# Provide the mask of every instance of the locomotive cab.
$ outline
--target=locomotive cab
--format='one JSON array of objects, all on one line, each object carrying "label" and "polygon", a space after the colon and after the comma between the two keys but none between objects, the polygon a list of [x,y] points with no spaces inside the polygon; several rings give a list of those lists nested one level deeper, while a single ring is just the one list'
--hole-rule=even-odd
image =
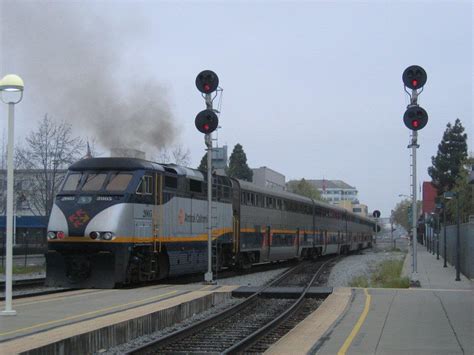
[{"label": "locomotive cab", "polygon": [[153,220],[158,200],[156,182],[160,173],[163,169],[160,165],[136,159],[120,158],[96,158],[81,161],[71,166],[57,195],[52,210],[48,226],[48,251],[46,255],[47,273],[46,284],[52,286],[112,288],[116,285],[130,282],[129,269],[132,256],[131,251],[137,242],[154,240]]}]

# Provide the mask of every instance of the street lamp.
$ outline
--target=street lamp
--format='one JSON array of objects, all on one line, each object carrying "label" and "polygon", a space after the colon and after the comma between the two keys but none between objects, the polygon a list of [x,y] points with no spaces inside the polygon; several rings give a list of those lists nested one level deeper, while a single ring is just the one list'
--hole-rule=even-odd
[{"label": "street lamp", "polygon": [[7,157],[7,195],[6,234],[6,263],[5,286],[5,309],[0,313],[3,315],[16,315],[16,311],[12,309],[12,279],[13,257],[13,248],[12,244],[13,234],[13,188],[14,184],[13,167],[14,115],[14,105],[22,101],[24,85],[23,81],[19,76],[12,74],[8,74],[0,82],[0,97],[3,103],[8,104],[8,134]]},{"label": "street lamp", "polygon": [[[449,191],[444,193],[444,198],[448,200],[455,198],[456,198],[456,206],[457,222],[456,243],[456,281],[460,281],[460,224],[459,203],[459,198],[458,193]],[[445,234],[445,238],[446,240],[446,236]]]}]

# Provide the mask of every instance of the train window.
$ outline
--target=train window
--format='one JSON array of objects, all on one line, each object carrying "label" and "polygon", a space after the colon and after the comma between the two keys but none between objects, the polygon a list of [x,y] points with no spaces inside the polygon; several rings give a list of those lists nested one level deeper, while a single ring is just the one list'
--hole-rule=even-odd
[{"label": "train window", "polygon": [[107,176],[107,174],[103,173],[89,173],[85,182],[82,188],[83,191],[96,191],[100,190]]},{"label": "train window", "polygon": [[178,179],[176,177],[170,176],[165,176],[165,186],[167,187],[176,189],[178,186]]},{"label": "train window", "polygon": [[243,206],[246,202],[246,197],[245,199],[246,195],[245,192],[242,192],[241,197],[241,203]]},{"label": "train window", "polygon": [[83,175],[82,173],[80,174],[72,174],[68,176],[63,186],[63,190],[68,191],[73,191],[77,190],[81,181]]},{"label": "train window", "polygon": [[223,195],[224,199],[228,200],[229,199],[231,198],[231,189],[229,187],[225,186],[223,189]]},{"label": "train window", "polygon": [[122,191],[126,190],[131,180],[133,175],[129,173],[112,173],[108,183],[106,186],[106,190],[109,191]]},{"label": "train window", "polygon": [[197,180],[190,179],[189,181],[190,185],[189,184],[190,191],[194,192],[198,192],[201,193],[202,191],[202,182]]},{"label": "train window", "polygon": [[143,176],[136,191],[137,194],[150,195],[152,194],[152,177],[150,176]]},{"label": "train window", "polygon": [[269,208],[273,208],[273,198],[269,197],[267,197],[267,207]]}]

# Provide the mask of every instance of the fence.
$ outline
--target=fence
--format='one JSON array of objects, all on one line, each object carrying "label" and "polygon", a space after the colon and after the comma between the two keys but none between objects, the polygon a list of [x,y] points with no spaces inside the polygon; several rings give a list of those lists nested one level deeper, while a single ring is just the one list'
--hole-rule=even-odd
[{"label": "fence", "polygon": [[[460,272],[472,280],[474,277],[474,223],[466,223],[460,225]],[[446,246],[447,252],[447,262],[455,266],[456,258],[456,246],[457,226],[455,225],[446,227],[447,242]],[[440,238],[440,255],[444,258],[444,229],[441,225]]]}]

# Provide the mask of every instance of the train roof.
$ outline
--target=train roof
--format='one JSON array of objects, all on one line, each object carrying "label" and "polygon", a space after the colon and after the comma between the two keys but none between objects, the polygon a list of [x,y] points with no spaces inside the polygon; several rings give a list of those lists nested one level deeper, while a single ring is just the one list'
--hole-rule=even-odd
[{"label": "train roof", "polygon": [[136,158],[108,157],[103,158],[97,158],[83,159],[75,163],[68,168],[72,171],[97,170],[136,170],[145,169],[150,170],[165,171],[164,167],[160,164],[145,160]]},{"label": "train roof", "polygon": [[167,171],[178,175],[201,181],[204,181],[204,176],[202,172],[198,170],[172,164],[162,164],[138,158],[112,157],[104,157],[102,158],[93,158],[80,160],[69,167],[69,170],[74,171],[97,170],[101,171],[104,170],[124,170],[128,171],[139,170],[153,170],[163,172]]},{"label": "train roof", "polygon": [[341,207],[336,206],[320,201],[286,191],[282,191],[260,187],[252,183],[247,181],[239,180],[241,187],[247,190],[264,194],[269,194],[273,196],[295,200],[306,203],[313,204],[313,203],[317,206],[354,216],[362,220],[373,222],[370,218],[358,215],[345,209]]},{"label": "train roof", "polygon": [[[103,157],[101,158],[92,158],[80,160],[69,167],[69,171],[102,170],[124,170],[128,171],[139,170],[154,170],[162,172],[168,171],[181,176],[201,181],[205,181],[205,177],[202,171],[173,164],[162,164],[138,158],[112,157]],[[281,191],[260,187],[248,181],[238,180],[241,186],[247,190],[264,194],[270,194],[277,197],[290,199],[319,206],[343,213],[356,216],[358,218],[372,222],[374,222],[369,218],[358,215],[339,207],[286,191]],[[229,178],[224,175],[223,177]]]}]

